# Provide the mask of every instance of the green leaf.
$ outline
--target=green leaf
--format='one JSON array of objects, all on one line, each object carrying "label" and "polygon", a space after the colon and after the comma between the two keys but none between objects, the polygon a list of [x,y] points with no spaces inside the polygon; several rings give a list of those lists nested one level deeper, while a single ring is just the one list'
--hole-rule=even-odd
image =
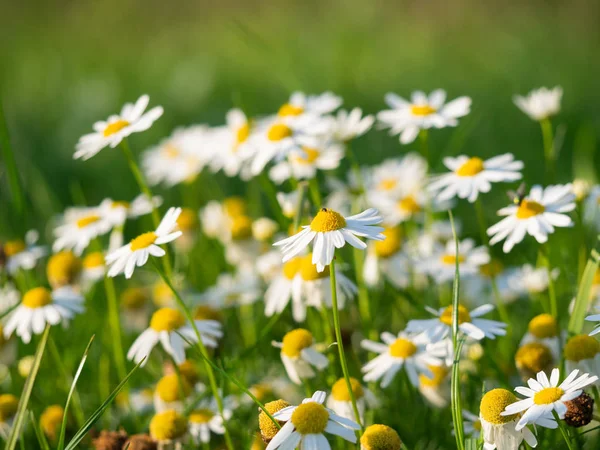
[{"label": "green leaf", "polygon": [[93,335],[85,349],[84,353],[72,382],[67,398],[64,409],[63,419],[62,421],[58,444],[58,449],[60,450],[64,449],[66,428],[67,424],[68,412],[69,408],[76,385],[77,382],[87,358],[89,350],[94,339],[96,335]]},{"label": "green leaf", "polygon": [[581,279],[574,306],[568,325],[568,331],[572,334],[577,334],[581,333],[584,324],[584,320],[587,310],[591,294],[594,278],[600,262],[600,255],[596,250],[592,250],[591,255],[586,265]]},{"label": "green leaf", "polygon": [[10,435],[5,446],[5,450],[14,450],[20,437],[21,430],[25,420],[27,412],[27,407],[35,381],[45,350],[49,335],[50,325],[47,325],[38,344],[31,369],[27,378],[19,400],[17,411],[13,424]]},{"label": "green leaf", "polygon": [[65,450],[75,450],[80,443],[94,424],[101,416],[108,407],[114,400],[119,393],[124,387],[133,374],[141,365],[144,362],[145,358],[132,369],[100,406],[89,418],[77,432],[73,438],[66,447]]}]

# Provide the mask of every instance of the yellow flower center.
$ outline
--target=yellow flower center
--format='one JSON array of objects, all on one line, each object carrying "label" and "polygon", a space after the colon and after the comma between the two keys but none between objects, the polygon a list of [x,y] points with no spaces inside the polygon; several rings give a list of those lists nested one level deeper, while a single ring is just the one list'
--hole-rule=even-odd
[{"label": "yellow flower center", "polygon": [[541,339],[557,336],[558,332],[558,326],[556,320],[552,315],[548,314],[540,314],[532,319],[529,323],[528,327],[528,331],[536,338]]},{"label": "yellow flower center", "polygon": [[421,211],[421,206],[417,202],[413,196],[407,196],[398,201],[398,208],[403,211],[413,214],[417,213]]},{"label": "yellow flower center", "polygon": [[82,264],[80,259],[75,256],[71,251],[64,251],[55,254],[49,258],[46,270],[48,279],[53,287],[57,287],[72,284],[75,282],[81,271]]},{"label": "yellow flower center", "polygon": [[227,215],[232,218],[242,215],[246,214],[247,207],[246,203],[244,199],[240,197],[229,197],[224,200],[222,204],[224,210]]},{"label": "yellow flower center", "polygon": [[308,330],[300,328],[288,332],[284,337],[282,343],[282,353],[289,357],[295,358],[299,356],[302,350],[313,345],[313,336]]},{"label": "yellow flower center", "polygon": [[100,252],[94,252],[85,256],[83,263],[83,267],[87,269],[91,269],[104,266],[104,255]]},{"label": "yellow flower center", "polygon": [[46,435],[53,441],[57,438],[59,426],[61,425],[63,418],[64,414],[64,410],[62,406],[58,405],[51,405],[45,409],[40,418],[40,426]]},{"label": "yellow flower center", "polygon": [[527,219],[543,213],[545,210],[544,206],[534,201],[523,200],[519,206],[516,213],[516,217],[520,219]]},{"label": "yellow flower center", "polygon": [[440,258],[443,264],[450,265],[455,265],[457,260],[458,259],[459,264],[464,262],[465,261],[465,257],[461,255],[459,255],[457,259],[456,255],[446,254]]},{"label": "yellow flower center", "polygon": [[96,215],[92,215],[84,217],[83,217],[77,220],[76,223],[77,227],[81,229],[86,227],[100,220],[100,216]]},{"label": "yellow flower center", "polygon": [[393,429],[385,425],[375,424],[366,428],[360,440],[361,447],[365,450],[400,450],[402,444],[398,433]]},{"label": "yellow flower center", "polygon": [[169,305],[170,302],[174,300],[173,294],[170,288],[167,284],[162,281],[159,281],[154,284],[152,291],[153,299],[155,304],[160,307],[164,306]]},{"label": "yellow flower center", "polygon": [[[350,392],[344,378],[342,378],[335,382],[331,389],[331,394],[336,401],[351,402],[351,397]],[[364,390],[362,386],[358,380],[350,376],[350,381],[351,389],[355,399],[359,399],[364,397]]]},{"label": "yellow flower center", "polygon": [[540,391],[535,394],[533,400],[535,404],[540,405],[550,404],[555,402],[559,400],[563,396],[564,392],[561,388],[557,387],[549,387],[551,388],[546,388]]},{"label": "yellow flower center", "polygon": [[[441,322],[447,325],[452,326],[453,316],[453,307],[454,306],[450,305],[443,311],[439,318]],[[458,305],[458,325],[462,324],[466,322],[471,322],[471,317],[469,312],[467,308],[462,305]]]},{"label": "yellow flower center", "polygon": [[5,255],[9,257],[13,256],[23,251],[26,247],[25,243],[21,240],[15,240],[13,241],[7,241],[4,245],[3,247]]},{"label": "yellow flower center", "polygon": [[11,394],[2,394],[0,397],[0,422],[5,422],[9,419],[14,416],[17,410],[18,404],[18,398]]},{"label": "yellow flower center", "polygon": [[402,234],[400,228],[396,227],[391,228],[386,228],[382,233],[386,238],[382,241],[375,241],[374,246],[376,255],[381,258],[388,258],[394,255],[401,249],[402,245]]},{"label": "yellow flower center", "polygon": [[321,209],[312,221],[310,225],[311,230],[317,232],[326,232],[338,230],[344,228],[346,225],[346,221],[344,217],[340,214],[330,209],[325,208],[321,208]]},{"label": "yellow flower center", "polygon": [[304,111],[303,107],[293,105],[288,103],[286,103],[279,108],[278,114],[280,117],[291,116],[297,116],[303,113]]},{"label": "yellow flower center", "polygon": [[284,275],[288,280],[292,280],[298,273],[303,261],[303,257],[296,257],[283,264],[282,271]]},{"label": "yellow flower center", "polygon": [[456,171],[456,175],[463,177],[471,177],[476,175],[484,170],[484,163],[482,159],[477,157],[473,157],[468,160],[459,167]]},{"label": "yellow flower center", "polygon": [[[265,440],[269,441],[276,435],[279,430],[267,415],[261,410],[258,418],[261,434]],[[265,404],[265,409],[272,415],[281,410],[292,405],[283,400],[279,399]]]},{"label": "yellow flower center", "polygon": [[303,280],[308,281],[313,281],[329,277],[330,273],[329,266],[325,267],[325,269],[321,272],[316,271],[316,266],[312,262],[312,253],[310,253],[305,256],[301,258],[301,264],[299,270],[299,272]]},{"label": "yellow flower center", "polygon": [[176,309],[166,307],[160,309],[153,314],[150,323],[150,327],[157,332],[164,331],[171,332],[180,328],[185,324],[185,317]]},{"label": "yellow flower center", "polygon": [[248,138],[250,134],[250,127],[249,123],[244,123],[243,125],[239,127],[236,131],[236,144],[238,145],[246,141]]},{"label": "yellow flower center", "polygon": [[482,429],[482,425],[480,420],[477,420],[473,422],[473,428],[477,431],[481,431]]},{"label": "yellow flower center", "polygon": [[484,264],[479,267],[480,274],[486,277],[491,278],[498,276],[503,270],[503,265],[499,260],[493,259],[488,263]]},{"label": "yellow flower center", "polygon": [[187,420],[175,410],[168,410],[157,414],[152,419],[149,427],[151,436],[158,441],[168,441],[180,438],[187,432]]},{"label": "yellow flower center", "polygon": [[182,392],[186,398],[191,392],[192,388],[186,379],[182,377],[181,379],[174,373],[162,377],[157,384],[156,391],[161,400],[168,403],[183,400],[181,396]]},{"label": "yellow flower center", "polygon": [[146,303],[148,299],[148,296],[144,288],[135,287],[131,287],[126,289],[121,296],[121,302],[123,306],[127,309],[132,310],[138,310],[142,308]]},{"label": "yellow flower center", "polygon": [[237,240],[242,240],[250,238],[252,235],[252,220],[250,217],[243,215],[238,215],[232,219],[231,228],[231,235],[232,239]]},{"label": "yellow flower center", "polygon": [[380,181],[379,185],[378,183],[378,188],[379,190],[388,191],[392,190],[396,187],[398,183],[397,179],[392,178],[388,178]]},{"label": "yellow flower center", "polygon": [[171,144],[167,144],[164,148],[163,152],[166,157],[170,159],[174,159],[178,157],[180,154],[180,152],[178,148]]},{"label": "yellow flower center", "polygon": [[321,152],[317,149],[306,147],[301,148],[306,155],[299,155],[295,156],[294,161],[299,164],[307,164],[305,165],[312,164],[319,156]]},{"label": "yellow flower center", "polygon": [[214,413],[210,410],[206,408],[202,408],[191,412],[189,416],[189,421],[193,423],[207,423],[214,417]]},{"label": "yellow flower center", "polygon": [[222,313],[218,310],[210,306],[206,305],[200,305],[195,309],[194,316],[194,320],[213,320],[221,322],[223,321],[223,317]]},{"label": "yellow flower center", "polygon": [[108,137],[118,132],[131,124],[127,121],[122,119],[120,119],[107,125],[103,132],[104,137]]},{"label": "yellow flower center", "polygon": [[34,309],[42,307],[52,303],[52,299],[51,292],[46,288],[42,287],[38,287],[27,291],[23,297],[22,304],[30,309]]},{"label": "yellow flower center", "polygon": [[531,342],[520,347],[516,353],[515,357],[515,361],[518,368],[535,374],[546,369],[552,364],[553,360],[552,353],[548,347],[538,342]]},{"label": "yellow flower center", "polygon": [[292,136],[293,132],[289,127],[284,124],[273,124],[269,129],[267,133],[267,138],[271,141],[279,141]]},{"label": "yellow flower center", "polygon": [[189,231],[193,230],[197,227],[198,223],[198,219],[196,213],[192,209],[188,208],[183,208],[176,222],[180,231]]},{"label": "yellow flower center", "polygon": [[411,108],[411,112],[413,115],[420,116],[425,116],[430,115],[436,112],[436,109],[428,105],[412,105]]},{"label": "yellow flower center", "polygon": [[588,335],[578,335],[569,339],[564,348],[564,354],[566,359],[570,361],[580,362],[578,361],[593,359],[600,351],[600,343],[594,338]]},{"label": "yellow flower center", "polygon": [[407,358],[413,356],[417,351],[417,347],[414,343],[407,339],[402,338],[398,338],[390,345],[389,350],[390,355],[394,357],[401,358]]},{"label": "yellow flower center", "polygon": [[155,242],[158,237],[155,232],[146,232],[133,239],[130,244],[131,251],[135,251],[139,250],[144,249],[150,246]]},{"label": "yellow flower center", "polygon": [[314,434],[320,434],[324,432],[329,419],[329,414],[325,407],[318,403],[312,401],[299,405],[294,411],[291,417],[291,421],[295,427],[297,432],[303,435]]},{"label": "yellow flower center", "polygon": [[419,382],[422,387],[438,387],[446,378],[449,373],[449,369],[444,366],[439,366],[427,365],[428,369],[433,373],[433,377],[429,377],[424,374],[419,374]]},{"label": "yellow flower center", "polygon": [[111,205],[111,207],[115,209],[120,208],[129,209],[130,205],[130,203],[126,201],[113,201]]},{"label": "yellow flower center", "polygon": [[499,425],[513,421],[517,417],[516,415],[502,416],[501,414],[507,406],[517,401],[517,399],[513,393],[505,389],[493,389],[485,394],[482,399],[480,405],[480,414],[485,421],[492,424]]}]

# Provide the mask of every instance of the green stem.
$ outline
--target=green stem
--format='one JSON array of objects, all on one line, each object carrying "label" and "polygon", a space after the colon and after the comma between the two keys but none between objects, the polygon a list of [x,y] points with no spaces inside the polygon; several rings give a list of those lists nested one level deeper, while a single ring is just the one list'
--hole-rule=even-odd
[{"label": "green stem", "polygon": [[0,148],[2,152],[2,156],[8,177],[9,184],[12,197],[14,203],[17,211],[20,215],[25,213],[25,196],[19,175],[14,154],[11,145],[9,132],[4,113],[1,98],[0,100]]},{"label": "green stem", "polygon": [[564,424],[564,423],[559,417],[556,411],[553,410],[552,413],[555,419],[558,424],[558,428],[559,428],[569,450],[575,450],[576,446],[572,443],[567,430]]},{"label": "green stem", "polygon": [[119,313],[118,302],[113,278],[106,276],[104,280],[105,289],[107,300],[108,311],[110,332],[114,359],[119,379],[124,379],[127,375],[125,355],[123,351],[121,328]]},{"label": "green stem", "polygon": [[157,272],[173,293],[188,322],[189,322],[193,329],[197,339],[196,345],[203,357],[206,370],[213,395],[216,401],[219,413],[223,419],[223,423],[225,430],[225,439],[228,450],[234,450],[234,448],[228,428],[223,414],[224,410],[223,401],[216,380],[212,365],[209,362],[209,357],[208,352],[202,340],[202,337],[196,325],[195,321],[191,312],[177,291],[172,284],[164,269],[160,267],[155,258],[152,259],[153,263]]},{"label": "green stem", "polygon": [[354,413],[357,421],[361,428],[361,435],[364,430],[360,417],[351,383],[344,350],[342,339],[337,298],[337,288],[335,270],[335,257],[331,262],[329,267],[330,269],[331,293],[332,301],[332,307],[334,326],[341,365],[344,377],[351,400]]},{"label": "green stem", "polygon": [[550,184],[553,180],[555,171],[555,161],[556,155],[555,153],[553,131],[551,122],[549,118],[545,118],[540,121],[540,124],[543,138],[544,152],[545,161],[546,165],[546,170],[547,180]]}]

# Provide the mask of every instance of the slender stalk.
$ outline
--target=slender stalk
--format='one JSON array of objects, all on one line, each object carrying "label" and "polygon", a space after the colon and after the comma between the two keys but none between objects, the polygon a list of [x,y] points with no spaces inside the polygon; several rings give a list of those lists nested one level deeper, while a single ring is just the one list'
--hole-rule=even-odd
[{"label": "slender stalk", "polygon": [[420,152],[423,157],[424,157],[428,164],[429,166],[430,162],[429,157],[430,157],[429,152],[428,133],[428,130],[424,129],[423,129],[419,131]]},{"label": "slender stalk", "polygon": [[209,362],[209,357],[208,352],[202,340],[202,337],[196,325],[195,321],[191,312],[171,282],[164,270],[157,262],[154,257],[152,261],[157,272],[170,289],[175,297],[178,304],[182,310],[187,320],[191,324],[197,339],[196,344],[203,358],[212,393],[215,398],[219,412],[222,418],[225,431],[225,439],[228,450],[234,450],[234,448],[228,428],[223,414],[224,410],[223,401],[216,380],[212,365]]},{"label": "slender stalk", "polygon": [[108,309],[109,323],[112,347],[117,373],[119,379],[124,379],[127,375],[125,353],[124,355],[123,349],[119,311],[114,282],[113,278],[105,276],[104,282]]},{"label": "slender stalk", "polygon": [[558,426],[565,441],[569,450],[576,450],[577,446],[573,444],[563,421],[560,418],[556,412],[557,411],[552,411],[552,413],[555,419],[558,424]]},{"label": "slender stalk", "polygon": [[549,118],[546,118],[542,120],[541,119],[540,124],[542,133],[544,149],[544,154],[546,166],[546,173],[548,182],[552,182],[554,177],[555,169],[555,161],[556,157],[554,145],[554,139],[552,126],[551,122]]},{"label": "slender stalk", "polygon": [[343,374],[351,400],[354,413],[357,421],[361,428],[361,434],[364,430],[360,417],[351,383],[343,346],[340,323],[337,296],[337,288],[335,270],[335,257],[329,266],[330,270],[331,291],[332,303],[333,320],[340,360]]}]

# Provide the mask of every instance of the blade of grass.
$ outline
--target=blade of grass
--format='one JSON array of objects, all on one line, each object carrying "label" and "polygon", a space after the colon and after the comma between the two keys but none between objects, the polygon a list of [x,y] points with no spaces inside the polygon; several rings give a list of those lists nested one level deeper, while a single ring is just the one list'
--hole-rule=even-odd
[{"label": "blade of grass", "polygon": [[595,275],[600,263],[600,254],[595,250],[592,251],[584,270],[577,294],[574,307],[569,321],[568,328],[569,333],[574,334],[580,334],[583,327],[585,315],[586,315]]},{"label": "blade of grass", "polygon": [[133,368],[112,392],[109,396],[94,412],[79,430],[65,448],[65,450],[75,450],[83,438],[85,437],[89,430],[100,417],[127,383],[133,374],[141,365],[145,361],[145,357]]},{"label": "blade of grass", "polygon": [[25,197],[15,160],[14,153],[11,146],[9,132],[4,113],[1,98],[0,100],[0,147],[8,176],[9,186],[16,209],[19,215],[24,214]]},{"label": "blade of grass", "polygon": [[27,407],[35,381],[45,350],[49,335],[50,325],[47,325],[38,344],[31,369],[25,383],[19,402],[12,429],[6,444],[5,450],[14,450],[20,437],[21,429],[25,421],[26,415]]},{"label": "blade of grass", "polygon": [[51,450],[46,438],[44,434],[41,430],[34,414],[31,410],[30,412],[30,420],[38,441],[41,450]]},{"label": "blade of grass", "polygon": [[89,350],[96,335],[93,335],[85,349],[84,353],[82,357],[79,365],[72,382],[65,404],[63,418],[61,426],[58,444],[58,449],[60,450],[64,449],[65,441],[66,428],[67,424],[68,412],[69,408],[73,395],[75,391],[76,384],[81,373],[87,358]]}]

